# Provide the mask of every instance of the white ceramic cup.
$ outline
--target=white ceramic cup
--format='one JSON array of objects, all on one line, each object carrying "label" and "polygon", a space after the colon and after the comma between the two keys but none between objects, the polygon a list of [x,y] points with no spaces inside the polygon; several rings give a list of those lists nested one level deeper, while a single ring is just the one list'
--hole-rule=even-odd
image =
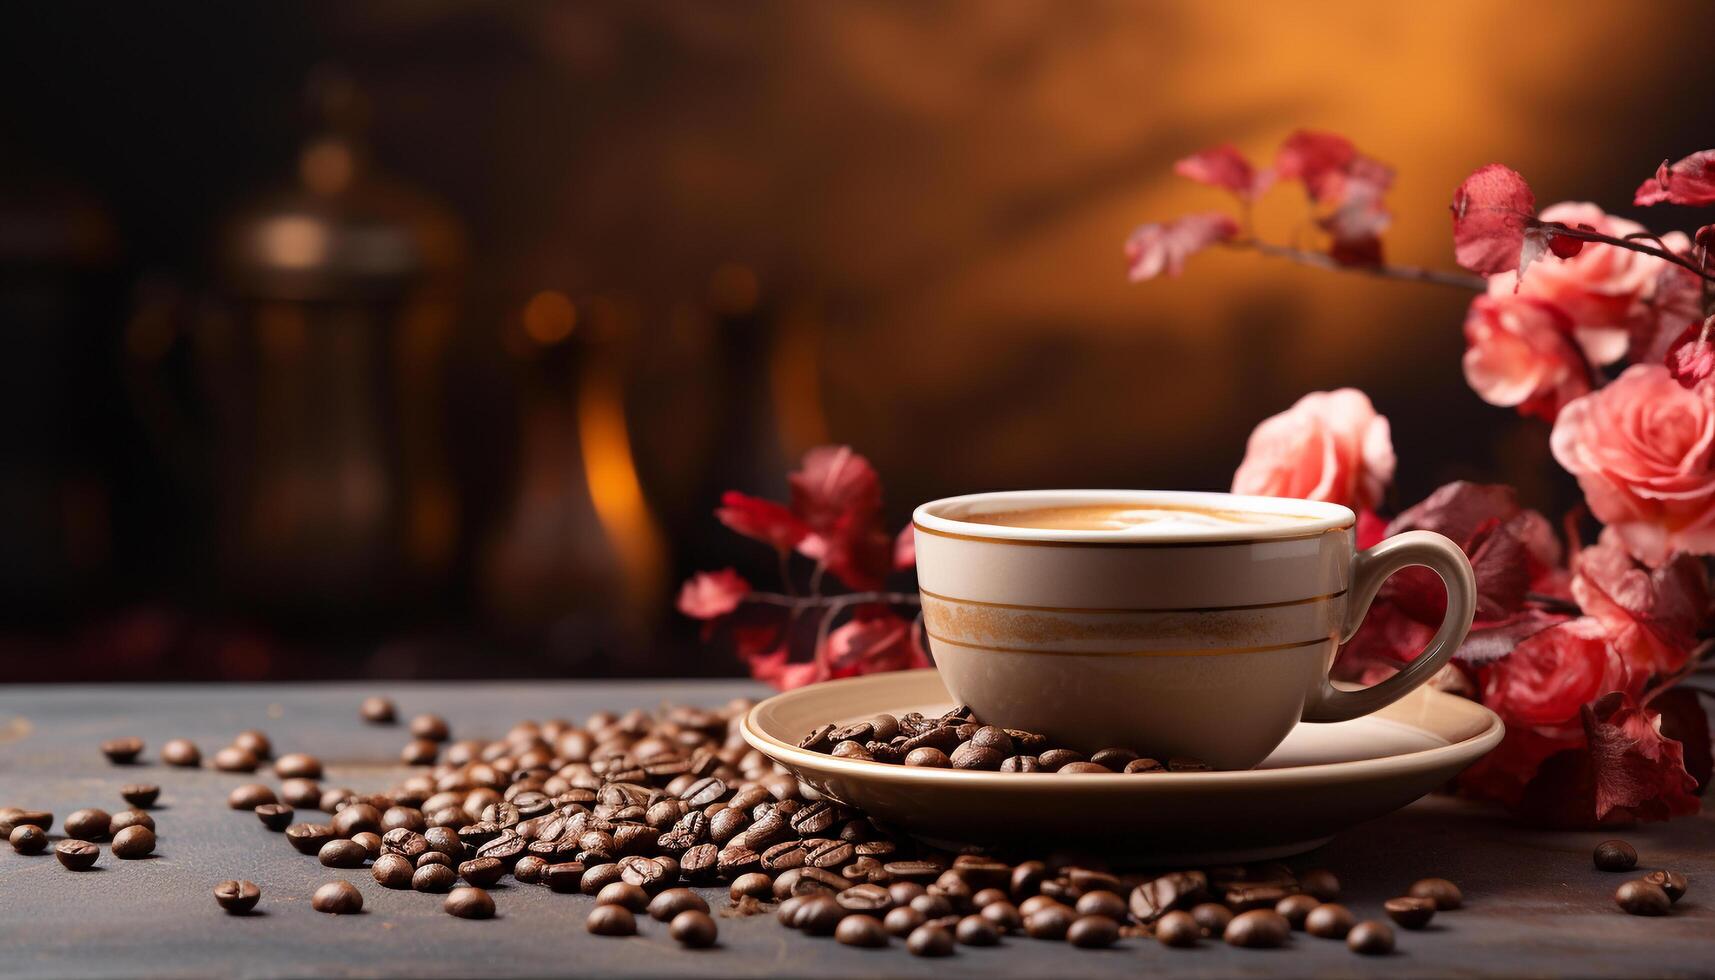
[{"label": "white ceramic cup", "polygon": [[[1473,617],[1476,584],[1462,549],[1442,535],[1418,530],[1396,535],[1361,553],[1354,549],[1354,512],[1343,506],[1304,500],[1190,492],[1085,490],[983,493],[932,501],[914,511],[917,566],[926,627],[935,663],[949,691],[987,723],[1042,733],[1084,752],[1118,745],[1161,760],[1185,756],[1221,769],[1248,769],[1262,761],[1299,722],[1336,722],[1370,713],[1408,693],[1438,670],[1464,639]],[[1339,644],[1354,635],[1384,579],[1402,568],[1421,565],[1437,573],[1448,593],[1446,616],[1427,649],[1401,673],[1367,689],[1341,690],[1327,676]],[[1144,525],[1123,530],[1053,530],[967,521],[972,515],[1046,507],[1115,503],[1174,509],[1202,509],[1297,518],[1286,522],[1199,527]]]}]

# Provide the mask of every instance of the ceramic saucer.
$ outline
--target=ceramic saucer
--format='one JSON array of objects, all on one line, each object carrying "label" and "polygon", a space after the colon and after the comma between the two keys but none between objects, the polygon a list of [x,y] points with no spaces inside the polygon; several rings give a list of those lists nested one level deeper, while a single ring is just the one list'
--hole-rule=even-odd
[{"label": "ceramic saucer", "polygon": [[826,797],[863,809],[875,819],[929,841],[995,843],[1026,838],[1066,849],[1098,845],[1134,863],[1188,863],[1263,860],[1311,850],[1347,827],[1403,807],[1437,788],[1492,748],[1503,736],[1503,724],[1493,712],[1468,700],[1423,687],[1371,716],[1334,724],[1300,724],[1257,770],[1227,772],[1140,774],[1013,774],[917,768],[844,759],[796,748],[801,737],[820,724],[858,721],[881,713],[938,715],[953,705],[934,670],[918,670],[838,680],[787,691],[757,704],[742,721],[745,739]]}]

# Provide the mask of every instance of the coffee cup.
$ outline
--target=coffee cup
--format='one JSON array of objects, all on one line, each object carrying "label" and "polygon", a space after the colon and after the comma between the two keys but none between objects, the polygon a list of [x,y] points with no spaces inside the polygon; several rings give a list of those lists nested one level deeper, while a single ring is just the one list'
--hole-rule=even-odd
[{"label": "coffee cup", "polygon": [[[927,502],[913,512],[918,574],[929,646],[948,691],[988,724],[1042,733],[1084,752],[1117,745],[1163,761],[1173,757],[1197,759],[1217,769],[1250,769],[1262,761],[1299,722],[1340,722],[1367,714],[1400,698],[1435,674],[1463,641],[1473,618],[1476,583],[1462,549],[1442,535],[1424,531],[1399,533],[1362,552],[1355,548],[1355,515],[1345,506],[1306,500],[1192,492],[1040,490],[974,494]],[[1446,584],[1446,614],[1426,650],[1395,676],[1361,690],[1336,687],[1328,677],[1339,644],[1355,634],[1384,580],[1408,566],[1427,566]]]}]

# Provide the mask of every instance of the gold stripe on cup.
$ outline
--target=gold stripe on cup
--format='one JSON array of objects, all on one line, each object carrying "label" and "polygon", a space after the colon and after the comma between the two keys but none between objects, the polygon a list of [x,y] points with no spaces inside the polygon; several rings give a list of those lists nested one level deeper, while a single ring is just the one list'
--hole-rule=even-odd
[{"label": "gold stripe on cup", "polygon": [[950,603],[1022,611],[1051,612],[1077,614],[1205,613],[1255,610],[1315,604],[1328,601],[1348,594],[1346,590],[1298,599],[1235,605],[1180,607],[1079,607],[1015,604],[961,598],[942,595],[920,587],[919,591],[922,595],[935,600]]},{"label": "gold stripe on cup", "polygon": [[999,545],[1070,548],[1129,548],[1136,549],[1234,547],[1319,539],[1325,535],[1349,531],[1354,525],[1345,524],[1317,531],[1292,535],[1259,536],[1227,539],[1166,541],[1132,540],[1101,541],[1024,539],[968,534],[936,530],[913,520],[913,527],[919,532],[939,537]]},{"label": "gold stripe on cup", "polygon": [[1302,641],[1243,647],[1223,647],[1179,649],[1105,650],[1073,650],[999,646],[955,640],[925,630],[928,636],[935,641],[965,648],[995,652],[1065,656],[1121,657],[1168,656],[1206,656],[1279,651],[1307,647],[1336,641],[1337,637],[1333,634]]}]

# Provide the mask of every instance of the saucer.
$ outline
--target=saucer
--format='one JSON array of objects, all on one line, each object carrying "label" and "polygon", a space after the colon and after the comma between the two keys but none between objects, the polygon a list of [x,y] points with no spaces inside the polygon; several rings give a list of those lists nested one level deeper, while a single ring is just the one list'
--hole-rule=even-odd
[{"label": "saucer", "polygon": [[1135,864],[1224,863],[1271,859],[1314,849],[1345,828],[1399,809],[1438,788],[1498,743],[1505,730],[1497,715],[1475,702],[1423,687],[1370,716],[1333,724],[1300,723],[1258,768],[1246,771],[1140,774],[1016,774],[925,768],[844,759],[797,748],[798,740],[818,725],[863,720],[880,713],[940,715],[954,706],[936,671],[917,670],[830,681],[781,693],[756,705],[742,721],[744,739],[824,796],[861,809],[879,822],[934,844],[1002,844],[1028,839],[1038,848],[1097,848]]}]

